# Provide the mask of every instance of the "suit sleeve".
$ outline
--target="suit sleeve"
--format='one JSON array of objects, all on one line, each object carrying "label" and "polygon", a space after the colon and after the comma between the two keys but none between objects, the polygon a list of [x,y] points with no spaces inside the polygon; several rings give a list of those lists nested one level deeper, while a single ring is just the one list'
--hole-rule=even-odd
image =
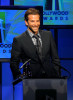
[{"label": "suit sleeve", "polygon": [[19,70],[19,66],[20,58],[20,52],[21,54],[20,49],[20,44],[16,38],[14,38],[13,41],[12,46],[11,55],[10,66],[13,76],[14,80],[15,79],[21,74]]},{"label": "suit sleeve", "polygon": [[51,51],[50,49],[51,53],[52,63],[57,72],[58,76],[61,76],[61,73],[59,65],[60,65],[60,60],[59,59],[57,50],[55,42],[51,33],[50,35],[51,39],[50,37],[51,41],[50,45],[51,47]]}]

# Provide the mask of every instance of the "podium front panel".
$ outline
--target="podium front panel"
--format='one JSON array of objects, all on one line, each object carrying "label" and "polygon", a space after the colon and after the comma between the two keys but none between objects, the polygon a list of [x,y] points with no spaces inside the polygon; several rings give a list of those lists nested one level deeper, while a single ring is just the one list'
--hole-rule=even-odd
[{"label": "podium front panel", "polygon": [[23,100],[67,100],[67,79],[24,79],[23,82]]}]

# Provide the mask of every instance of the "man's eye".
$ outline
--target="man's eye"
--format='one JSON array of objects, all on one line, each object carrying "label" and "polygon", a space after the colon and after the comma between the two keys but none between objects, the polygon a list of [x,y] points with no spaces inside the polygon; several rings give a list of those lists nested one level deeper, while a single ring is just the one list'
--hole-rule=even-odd
[{"label": "man's eye", "polygon": [[35,21],[30,21],[33,22]]},{"label": "man's eye", "polygon": [[41,22],[39,20],[36,22]]}]

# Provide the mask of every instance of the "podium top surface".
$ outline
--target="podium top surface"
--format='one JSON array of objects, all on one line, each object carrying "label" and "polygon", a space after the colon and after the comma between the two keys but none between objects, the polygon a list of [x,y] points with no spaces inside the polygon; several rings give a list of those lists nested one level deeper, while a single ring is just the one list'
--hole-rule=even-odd
[{"label": "podium top surface", "polygon": [[66,79],[65,80],[69,77],[62,77],[60,78],[18,78],[15,80],[13,80],[12,84],[15,85],[24,80],[60,80],[64,79],[62,80]]}]

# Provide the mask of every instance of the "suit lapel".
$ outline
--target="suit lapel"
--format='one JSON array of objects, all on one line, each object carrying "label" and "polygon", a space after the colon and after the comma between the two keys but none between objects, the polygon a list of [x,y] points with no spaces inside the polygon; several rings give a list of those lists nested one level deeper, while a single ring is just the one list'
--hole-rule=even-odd
[{"label": "suit lapel", "polygon": [[28,31],[26,31],[24,35],[26,39],[25,38],[26,45],[27,43],[27,47],[30,53],[31,52],[34,54],[32,56],[36,55],[36,48],[33,43],[31,38],[28,33]]},{"label": "suit lapel", "polygon": [[48,43],[46,39],[49,37],[46,37],[45,33],[42,33],[44,32],[40,30],[40,33],[42,41],[42,59],[44,57],[47,51],[49,46],[48,47]]},{"label": "suit lapel", "polygon": [[42,57],[44,53],[45,44],[45,41],[44,34],[40,31],[41,38],[42,42]]}]

